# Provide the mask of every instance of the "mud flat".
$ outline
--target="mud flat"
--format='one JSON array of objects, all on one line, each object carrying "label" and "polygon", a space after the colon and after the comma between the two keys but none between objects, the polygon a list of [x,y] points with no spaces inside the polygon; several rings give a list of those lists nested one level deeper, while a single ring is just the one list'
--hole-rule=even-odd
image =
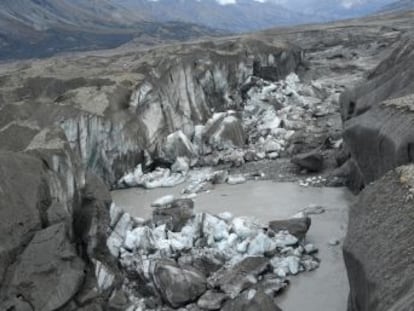
[{"label": "mud flat", "polygon": [[[306,309],[310,311],[325,310],[339,311],[346,310],[348,290],[348,282],[342,256],[341,244],[346,233],[348,204],[352,201],[352,196],[345,188],[321,188],[313,187],[305,188],[293,183],[282,183],[270,181],[253,181],[238,185],[218,185],[213,191],[199,195],[194,199],[196,211],[203,211],[216,214],[227,210],[237,216],[252,216],[264,221],[289,217],[311,204],[324,206],[325,212],[318,215],[312,215],[312,225],[306,239],[315,245],[319,250],[318,256],[321,260],[321,265],[317,270],[291,278],[291,286],[278,298],[277,303],[285,311]],[[164,195],[171,194],[179,196],[182,187],[174,188],[161,188],[153,190],[146,190],[139,188],[113,191],[112,196],[115,203],[133,216],[146,218],[150,216],[152,209],[149,205],[156,199]],[[339,245],[332,245],[337,241]]]}]

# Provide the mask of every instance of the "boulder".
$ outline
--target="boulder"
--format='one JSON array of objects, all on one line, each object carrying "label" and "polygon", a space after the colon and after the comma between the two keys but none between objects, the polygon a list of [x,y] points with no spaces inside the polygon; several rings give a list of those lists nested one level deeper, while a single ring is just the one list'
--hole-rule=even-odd
[{"label": "boulder", "polygon": [[379,311],[398,310],[411,310],[414,303],[414,291],[412,285],[414,281],[414,263],[412,259],[412,250],[414,246],[414,220],[412,216],[414,184],[414,165],[409,165],[388,172],[379,180],[369,185],[361,192],[357,201],[350,209],[348,230],[344,245],[344,257],[350,284],[349,311],[362,311],[375,310]]},{"label": "boulder", "polygon": [[311,172],[318,172],[322,171],[324,163],[324,159],[322,154],[320,150],[314,150],[309,152],[297,155],[294,156],[291,160],[291,162],[297,165],[302,169],[305,169]]},{"label": "boulder", "polygon": [[194,207],[194,202],[190,199],[177,199],[175,200],[165,206],[157,207],[153,212],[153,222],[158,226],[163,224],[167,224],[167,229],[175,232],[179,232],[193,215]]},{"label": "boulder", "polygon": [[214,288],[219,288],[231,298],[233,299],[239,295],[244,290],[248,288],[257,282],[257,277],[268,269],[269,264],[269,260],[263,257],[257,256],[251,256],[243,259],[243,260],[232,267],[228,268],[223,268],[219,270],[209,278],[209,284]]},{"label": "boulder", "polygon": [[157,290],[164,301],[174,308],[178,308],[195,301],[207,290],[207,283],[204,275],[195,269],[191,268],[182,268],[172,262],[162,261],[157,262],[153,263],[153,269],[152,274],[153,282]]},{"label": "boulder", "polygon": [[227,295],[223,293],[217,291],[211,290],[209,290],[203,294],[199,299],[197,303],[198,306],[203,309],[208,310],[219,310],[223,304],[223,302],[227,299]]},{"label": "boulder", "polygon": [[22,296],[32,306],[34,310],[51,311],[58,309],[64,305],[77,293],[81,286],[84,278],[84,263],[77,255],[74,247],[70,242],[68,238],[66,228],[64,224],[57,224],[37,232],[18,260],[9,291],[16,297]]},{"label": "boulder", "polygon": [[226,302],[221,310],[224,311],[259,311],[257,310],[264,311],[282,311],[275,303],[271,297],[267,295],[261,290],[250,289],[250,290],[244,292],[233,300],[229,300]]},{"label": "boulder", "polygon": [[299,239],[300,240],[304,239],[311,225],[311,218],[309,217],[305,217],[301,218],[293,218],[285,220],[280,220],[270,221],[269,224],[269,228],[273,230],[275,232],[283,231],[287,231],[292,235]]}]

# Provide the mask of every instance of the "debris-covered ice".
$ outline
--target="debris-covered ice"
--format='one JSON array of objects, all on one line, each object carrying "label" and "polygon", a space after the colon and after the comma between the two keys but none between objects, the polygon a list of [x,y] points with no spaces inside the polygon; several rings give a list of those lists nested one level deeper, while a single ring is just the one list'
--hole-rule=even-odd
[{"label": "debris-covered ice", "polygon": [[[234,217],[231,213],[225,212],[215,215],[207,213],[194,213],[192,200],[186,199],[176,199],[171,196],[165,196],[155,201],[152,219],[142,222],[136,222],[126,213],[120,216],[112,211],[111,216],[119,218],[107,243],[115,257],[117,257],[126,274],[124,286],[136,303],[137,309],[140,304],[153,304],[155,308],[149,308],[144,310],[158,310],[165,304],[175,308],[195,305],[219,308],[230,298],[235,298],[249,290],[261,290],[271,298],[288,285],[288,278],[302,272],[316,269],[320,262],[315,256],[317,250],[315,246],[284,231],[274,232],[269,225],[248,217]],[[297,219],[291,221],[296,224]],[[290,220],[283,220],[284,224]]]}]

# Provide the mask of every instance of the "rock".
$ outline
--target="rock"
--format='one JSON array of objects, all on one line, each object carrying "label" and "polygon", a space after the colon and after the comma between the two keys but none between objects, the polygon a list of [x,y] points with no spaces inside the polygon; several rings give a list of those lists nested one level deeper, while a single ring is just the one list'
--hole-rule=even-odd
[{"label": "rock", "polygon": [[[220,269],[224,264],[226,260],[224,256],[221,251],[215,249],[207,248],[192,248],[189,257],[187,259],[185,264],[188,264],[192,266],[202,273],[207,277],[208,277],[213,273]],[[181,258],[179,258],[180,263]]]},{"label": "rock", "polygon": [[194,202],[190,199],[176,199],[167,205],[167,207],[162,207],[156,208],[153,212],[153,222],[158,226],[163,224],[167,224],[167,229],[177,232],[181,230],[187,222],[193,215],[194,207]]},{"label": "rock", "polygon": [[270,297],[273,297],[288,286],[288,282],[282,278],[279,278],[273,274],[267,274],[263,276],[263,278],[259,281],[260,282],[253,287],[258,290],[262,290],[264,293]]},{"label": "rock", "polygon": [[260,290],[257,291],[253,289],[244,292],[236,298],[232,300],[229,300],[226,302],[221,310],[224,311],[235,311],[233,310],[242,311],[258,311],[256,310],[265,311],[281,311],[281,309],[274,303],[273,299]]},{"label": "rock", "polygon": [[291,159],[291,162],[297,165],[302,169],[305,169],[312,172],[318,172],[322,171],[324,164],[324,160],[323,156],[319,150],[314,150],[307,153],[296,155]]},{"label": "rock", "polygon": [[206,290],[207,283],[205,277],[195,269],[186,269],[178,267],[177,265],[172,263],[159,261],[154,264],[153,271],[153,281],[156,288],[164,301],[174,308],[180,307],[197,300]]},{"label": "rock", "polygon": [[199,299],[197,303],[198,306],[203,309],[208,310],[219,310],[227,298],[227,295],[213,290],[209,290],[203,294]]},{"label": "rock", "polygon": [[269,264],[269,260],[263,257],[253,256],[245,258],[240,262],[230,268],[224,268],[219,270],[209,278],[209,284],[214,288],[218,287],[231,298],[233,299],[239,295],[244,290],[257,282],[257,277],[265,271],[267,270]]},{"label": "rock", "polygon": [[414,297],[411,285],[414,279],[414,264],[411,260],[411,254],[413,246],[414,223],[411,216],[413,200],[412,196],[414,169],[413,165],[407,165],[386,173],[382,178],[366,187],[360,194],[355,204],[351,206],[349,218],[349,226],[343,248],[346,267],[350,284],[349,311],[388,310],[410,310],[413,305]]},{"label": "rock", "polygon": [[269,228],[273,230],[275,232],[283,231],[285,230],[297,238],[301,240],[304,239],[311,225],[311,218],[307,217],[302,217],[304,218],[293,218],[285,220],[277,220],[269,222]]},{"label": "rock", "polygon": [[36,310],[52,311],[58,309],[63,306],[77,293],[81,286],[84,278],[84,263],[77,255],[74,247],[68,239],[66,230],[64,224],[57,224],[40,231],[36,233],[33,239],[24,251],[21,257],[18,261],[16,267],[9,291],[13,293],[16,297],[21,296]]}]

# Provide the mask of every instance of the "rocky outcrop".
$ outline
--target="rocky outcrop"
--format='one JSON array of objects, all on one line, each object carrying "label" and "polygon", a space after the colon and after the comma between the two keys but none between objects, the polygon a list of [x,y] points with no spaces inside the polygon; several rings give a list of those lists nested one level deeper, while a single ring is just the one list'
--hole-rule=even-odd
[{"label": "rocky outcrop", "polygon": [[344,93],[341,98],[342,116],[344,120],[344,141],[352,159],[346,165],[351,174],[349,183],[355,190],[359,190],[369,183],[379,178],[389,170],[414,160],[412,146],[414,139],[412,130],[414,99],[411,94],[413,89],[412,78],[414,74],[412,66],[407,66],[413,59],[414,55],[412,51],[413,41],[403,40],[395,50],[368,76],[367,81],[362,83],[357,87]]},{"label": "rocky outcrop", "polygon": [[349,311],[388,310],[408,310],[412,308],[414,301],[412,286],[413,280],[413,268],[412,255],[413,243],[412,239],[413,229],[412,207],[414,179],[414,165],[409,165],[387,172],[384,177],[369,185],[361,192],[357,202],[351,208],[350,212],[348,232],[344,246],[344,256],[351,288],[349,300]]},{"label": "rocky outcrop", "polygon": [[[105,244],[109,225],[109,214],[108,210],[111,199],[106,187],[98,180],[90,175],[85,175],[78,156],[73,152],[62,130],[58,128],[46,128],[37,134],[26,148],[24,153],[0,152],[0,169],[2,177],[0,188],[1,216],[3,221],[0,227],[1,234],[0,271],[1,284],[0,293],[0,308],[6,310],[59,310],[64,307],[68,310],[74,310],[106,295],[98,283],[99,275],[95,275],[95,266],[102,265],[116,269]],[[88,292],[93,293],[87,300],[83,299]]]}]

